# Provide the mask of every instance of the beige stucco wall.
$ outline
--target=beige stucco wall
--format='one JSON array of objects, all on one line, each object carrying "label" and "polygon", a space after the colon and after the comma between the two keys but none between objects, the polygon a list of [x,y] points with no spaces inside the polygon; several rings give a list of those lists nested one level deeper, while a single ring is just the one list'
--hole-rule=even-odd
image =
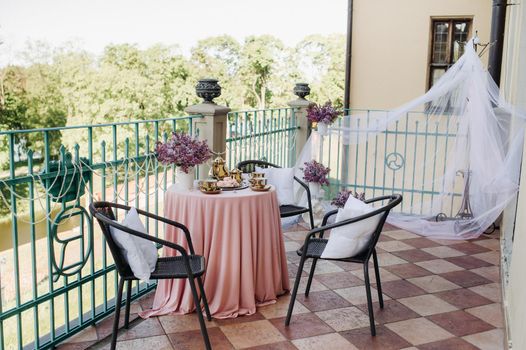
[{"label": "beige stucco wall", "polygon": [[[524,278],[524,268],[526,264],[526,163],[523,159],[521,182],[521,188],[518,198],[517,207],[513,202],[505,212],[502,228],[505,244],[503,250],[504,256],[509,258],[511,253],[511,263],[508,271],[503,270],[504,275],[508,273],[508,282],[504,289],[504,303],[508,324],[508,334],[512,349],[526,349],[526,278]],[[504,52],[503,69],[501,84],[501,91],[508,101],[526,110],[526,5],[518,1],[516,5],[508,7],[506,37]],[[526,154],[526,146],[523,153]]]},{"label": "beige stucco wall", "polygon": [[[473,30],[477,30],[482,42],[489,42],[491,11],[491,0],[354,0],[353,33],[351,79],[351,107],[369,109],[389,109],[400,105],[417,97],[426,92],[427,84],[429,52],[431,35],[431,17],[452,17],[473,18]],[[487,53],[482,59],[487,62]]]}]

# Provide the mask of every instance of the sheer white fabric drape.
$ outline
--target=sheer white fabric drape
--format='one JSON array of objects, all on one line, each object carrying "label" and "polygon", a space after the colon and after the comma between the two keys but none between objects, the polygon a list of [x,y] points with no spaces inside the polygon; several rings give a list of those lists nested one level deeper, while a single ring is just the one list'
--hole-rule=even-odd
[{"label": "sheer white fabric drape", "polygon": [[[314,131],[297,161],[296,174],[300,176],[304,161],[315,159],[323,162],[331,151],[325,147],[323,140],[331,135],[338,137],[345,146],[365,146],[396,123],[407,117],[409,113],[419,112],[427,122],[434,120],[438,131],[444,123],[457,126],[455,134],[447,139],[447,144],[425,147],[427,153],[412,164],[404,164],[417,174],[428,174],[422,178],[422,187],[434,188],[432,196],[422,195],[417,203],[408,203],[408,193],[402,193],[405,198],[403,209],[390,215],[388,222],[394,225],[420,235],[438,238],[463,239],[477,237],[495,221],[519,189],[519,179],[524,137],[526,114],[518,111],[501,98],[498,87],[484,68],[470,40],[465,46],[464,54],[427,93],[389,112],[346,115],[340,123],[329,128],[328,135],[323,137]],[[465,184],[459,174],[469,177],[470,182],[467,190],[472,216],[459,219],[452,215],[437,222],[435,217],[449,206],[454,215],[461,207]],[[361,168],[362,161],[348,166]],[[341,176],[332,172],[331,177]],[[346,162],[340,158],[342,166]]]}]

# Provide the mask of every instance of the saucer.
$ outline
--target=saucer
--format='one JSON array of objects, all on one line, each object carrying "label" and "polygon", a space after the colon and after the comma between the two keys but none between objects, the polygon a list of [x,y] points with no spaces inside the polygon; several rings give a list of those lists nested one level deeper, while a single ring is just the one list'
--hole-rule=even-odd
[{"label": "saucer", "polygon": [[270,190],[271,186],[272,185],[266,185],[265,187],[261,188],[250,187],[251,189],[252,190],[258,192],[265,192],[269,190]]},{"label": "saucer", "polygon": [[205,194],[218,194],[222,192],[221,189],[220,189],[209,191],[204,190],[200,189],[201,192]]},{"label": "saucer", "polygon": [[227,191],[233,191],[245,189],[249,187],[248,184],[244,183],[242,183],[238,186],[234,187],[220,187],[222,190]]}]

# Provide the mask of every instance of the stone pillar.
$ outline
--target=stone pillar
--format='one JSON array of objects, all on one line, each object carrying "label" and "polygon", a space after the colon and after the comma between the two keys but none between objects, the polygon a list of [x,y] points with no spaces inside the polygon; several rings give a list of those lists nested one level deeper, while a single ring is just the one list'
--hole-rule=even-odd
[{"label": "stone pillar", "polygon": [[[196,118],[192,119],[192,129],[195,135],[198,131],[199,139],[206,140],[212,151],[218,153],[222,153],[226,151],[227,126],[227,115],[231,109],[225,106],[218,105],[212,100],[221,95],[221,88],[216,79],[201,79],[196,86],[196,95],[204,99],[200,104],[189,106],[184,111],[190,115],[202,115],[202,118]],[[209,171],[210,167],[207,163],[199,167],[198,172],[200,178],[205,178]]]},{"label": "stone pillar", "polygon": [[297,130],[296,143],[296,160],[298,159],[301,152],[307,140],[310,135],[310,122],[306,119],[307,113],[307,109],[313,103],[304,98],[310,94],[310,88],[307,83],[297,83],[293,90],[295,95],[299,97],[298,98],[288,103],[289,106],[296,109],[295,113],[296,121],[296,125],[300,128]]}]

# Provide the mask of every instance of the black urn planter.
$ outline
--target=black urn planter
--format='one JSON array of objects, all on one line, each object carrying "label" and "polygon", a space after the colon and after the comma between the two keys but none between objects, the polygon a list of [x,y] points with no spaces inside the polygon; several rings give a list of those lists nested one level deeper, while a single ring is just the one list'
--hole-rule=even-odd
[{"label": "black urn planter", "polygon": [[305,97],[309,95],[311,91],[310,87],[309,87],[308,83],[296,83],[296,84],[293,91],[295,95],[299,97],[301,99],[305,99]]},{"label": "black urn planter", "polygon": [[213,103],[213,99],[219,97],[221,94],[221,87],[219,84],[217,79],[202,79],[197,82],[196,88],[196,92],[197,96],[203,98],[203,103]]}]

